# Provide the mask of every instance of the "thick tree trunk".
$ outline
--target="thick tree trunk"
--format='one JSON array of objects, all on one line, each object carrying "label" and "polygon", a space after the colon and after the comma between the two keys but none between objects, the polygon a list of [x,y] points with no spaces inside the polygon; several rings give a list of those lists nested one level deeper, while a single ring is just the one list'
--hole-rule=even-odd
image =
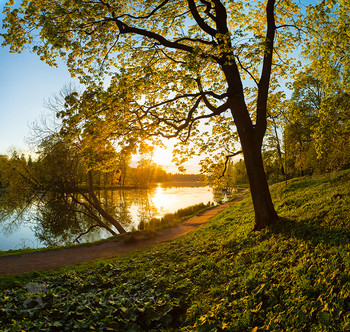
[{"label": "thick tree trunk", "polygon": [[243,93],[243,89],[240,89],[240,81],[235,83],[233,79],[232,85],[238,93],[232,93],[231,109],[232,115],[236,125],[240,140],[244,157],[253,203],[255,215],[255,221],[254,230],[260,230],[269,225],[271,225],[279,218],[274,208],[268,185],[263,163],[261,151],[262,143],[266,128],[266,118],[261,120],[259,127],[253,125],[249,116],[249,113],[246,107]]},{"label": "thick tree trunk", "polygon": [[274,223],[278,218],[277,214],[274,208],[268,185],[263,163],[261,152],[261,145],[259,142],[255,142],[253,137],[249,137],[248,135],[241,135],[241,141],[247,173],[249,181],[255,214],[255,221],[254,230],[260,230]]}]

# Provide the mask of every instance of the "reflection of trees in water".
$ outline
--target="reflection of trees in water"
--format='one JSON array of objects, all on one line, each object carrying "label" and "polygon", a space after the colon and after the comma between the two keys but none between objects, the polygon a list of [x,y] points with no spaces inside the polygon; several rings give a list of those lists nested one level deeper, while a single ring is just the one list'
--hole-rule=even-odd
[{"label": "reflection of trees in water", "polygon": [[[93,241],[110,235],[98,226],[96,222],[96,217],[101,217],[92,212],[88,205],[81,205],[85,198],[77,194],[73,197],[65,197],[65,195],[57,195],[51,198],[50,202],[42,207],[38,208],[37,224],[35,231],[36,235],[41,241],[47,245],[62,244],[71,243],[75,241]],[[131,224],[132,220],[129,210],[128,200],[124,191],[103,190],[96,193],[102,207],[119,222],[126,228]],[[107,226],[113,229],[113,224],[106,222]]]},{"label": "reflection of trees in water", "polygon": [[[6,198],[0,202],[0,219],[5,234],[9,235],[15,232],[22,226],[29,226],[34,231],[36,238],[40,240],[44,245],[48,246],[71,243],[81,234],[88,230],[96,224],[96,215],[92,214],[88,206],[82,205],[83,198],[75,194],[53,193],[46,193],[40,200],[36,200],[29,205],[24,203],[19,200],[11,200],[11,204],[7,205],[8,200]],[[91,233],[98,233],[98,229],[93,229]]]},{"label": "reflection of trees in water", "polygon": [[118,221],[123,227],[127,229],[132,222],[132,218],[129,210],[130,204],[128,197],[127,191],[123,190],[102,190],[96,193],[104,209]]},{"label": "reflection of trees in water", "polygon": [[[109,190],[101,191],[98,196],[104,207],[117,221],[121,223],[124,228],[130,230],[137,228],[138,224],[144,221],[147,221],[157,212],[150,199],[155,189],[133,189],[131,190]],[[136,208],[136,214],[131,212]],[[104,196],[102,198],[102,192]]]},{"label": "reflection of trees in water", "polygon": [[[100,217],[93,211],[89,207],[83,196],[79,194],[65,193],[51,193],[45,195],[40,202],[37,201],[29,207],[26,202],[16,201],[17,204],[2,206],[2,202],[0,197],[0,216],[3,227],[7,234],[14,233],[20,226],[25,225],[32,224],[36,238],[42,242],[45,246],[61,245],[76,242],[94,241],[104,237],[110,236],[110,234],[97,226],[96,218]],[[149,196],[149,192],[145,190],[102,190],[95,193],[101,203],[102,207],[127,229],[136,228],[141,221],[148,221],[156,211],[150,202]],[[137,206],[137,220],[134,221],[130,210],[132,206]],[[109,227],[113,228],[112,224],[106,222]]]},{"label": "reflection of trees in water", "polygon": [[14,232],[25,222],[29,222],[30,220],[25,212],[30,211],[34,211],[35,209],[32,205],[31,199],[26,200],[24,196],[22,199],[17,200],[12,198],[11,192],[5,191],[0,191],[0,217],[1,229],[3,233],[8,235]]},{"label": "reflection of trees in water", "polygon": [[89,211],[84,211],[75,200],[73,200],[65,194],[52,194],[47,197],[46,203],[37,207],[37,216],[33,217],[36,221],[35,232],[36,237],[46,245],[48,246],[62,244],[72,243],[76,237],[77,237],[95,224],[93,219],[89,215]]},{"label": "reflection of trees in water", "polygon": [[[0,217],[3,216],[2,224],[7,227],[8,233],[17,231],[20,226],[31,224],[36,236],[44,245],[49,246],[73,243],[74,242],[86,242],[93,241],[110,236],[110,233],[99,227],[96,218],[101,217],[88,204],[84,196],[77,193],[48,193],[29,207],[25,201],[18,201],[17,207],[12,204],[10,208],[0,200]],[[147,224],[149,220],[155,217],[159,217],[155,197],[157,187],[147,190],[143,189],[123,190],[101,190],[95,192],[101,206],[127,230],[138,229],[140,224]],[[218,191],[215,200],[217,201],[222,200],[222,191]],[[26,207],[26,213],[22,214],[22,218],[18,218],[18,213],[25,210]],[[105,221],[107,226],[113,228],[113,225]]]},{"label": "reflection of trees in water", "polygon": [[154,205],[153,204],[150,198],[154,193],[155,189],[152,189],[147,191],[145,190],[141,192],[140,191],[139,199],[137,203],[137,215],[138,221],[135,227],[136,229],[139,225],[143,225],[145,224],[158,212]]},{"label": "reflection of trees in water", "polygon": [[[42,223],[45,227],[38,233],[38,226],[35,231],[51,243],[50,234],[57,235],[59,232],[63,242],[67,241],[79,232],[85,233],[99,227],[103,228],[113,235],[126,231],[102,206],[95,194],[93,179],[94,175],[92,170],[87,168],[86,163],[77,148],[69,145],[58,136],[53,133],[40,143],[40,156],[35,163],[26,160],[24,156],[19,156],[15,152],[11,158],[5,158],[1,164],[1,180],[5,179],[6,189],[1,200],[0,218],[8,225],[20,224],[24,217],[36,220],[38,224]],[[35,214],[31,210],[34,206],[38,207]],[[58,229],[69,230],[64,232]]]}]

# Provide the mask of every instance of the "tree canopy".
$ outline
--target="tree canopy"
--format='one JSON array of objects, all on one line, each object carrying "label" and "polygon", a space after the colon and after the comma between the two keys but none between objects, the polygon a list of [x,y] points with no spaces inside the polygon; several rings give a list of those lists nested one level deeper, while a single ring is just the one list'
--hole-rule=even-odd
[{"label": "tree canopy", "polygon": [[[235,143],[238,139],[242,147],[253,199],[256,219],[256,230],[274,222],[277,218],[269,192],[261,156],[261,147],[267,124],[267,109],[269,94],[278,88],[279,80],[288,74],[288,57],[298,36],[293,29],[300,18],[298,5],[290,0],[279,1],[271,0],[254,2],[248,1],[193,0],[95,1],[40,1],[24,0],[16,9],[12,0],[5,5],[6,18],[4,22],[4,45],[11,45],[11,51],[19,52],[28,46],[50,65],[55,65],[58,56],[65,60],[72,75],[80,76],[82,82],[89,84],[89,91],[97,92],[104,85],[108,85],[106,98],[99,98],[101,105],[100,112],[89,115],[89,108],[80,108],[78,112],[88,118],[94,117],[105,118],[121,115],[120,109],[128,109],[128,122],[134,125],[139,139],[148,136],[177,137],[185,144],[191,141],[196,143],[195,149],[209,154],[220,151],[226,156],[235,154]],[[117,112],[111,112],[103,106],[112,94],[116,99]],[[208,138],[199,128],[200,119],[210,123]],[[186,149],[192,154],[194,149]]]},{"label": "tree canopy", "polygon": [[340,0],[336,1],[323,1],[317,6],[310,8],[308,12],[308,20],[313,23],[309,26],[307,43],[305,43],[304,54],[310,62],[310,67],[317,78],[324,94],[320,100],[318,115],[318,123],[314,127],[313,137],[318,158],[321,162],[324,169],[331,170],[343,168],[350,163],[350,158],[347,152],[350,146],[350,142],[349,138],[350,134],[349,110],[350,94],[350,63],[348,55],[348,51],[350,46],[350,29],[349,25],[350,13],[350,5],[348,1]]}]

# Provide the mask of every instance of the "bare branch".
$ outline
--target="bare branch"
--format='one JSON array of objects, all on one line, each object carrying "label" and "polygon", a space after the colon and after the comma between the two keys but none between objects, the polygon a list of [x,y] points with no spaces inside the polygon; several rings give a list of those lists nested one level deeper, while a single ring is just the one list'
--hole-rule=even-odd
[{"label": "bare branch", "polygon": [[186,62],[177,60],[168,55],[163,49],[159,49],[162,54],[167,58],[172,61],[179,64],[186,64]]},{"label": "bare branch", "polygon": [[259,84],[251,72],[244,66],[243,65],[238,56],[236,54],[235,57],[237,60],[239,65],[242,69],[243,70],[249,75],[257,86],[259,86]]},{"label": "bare branch", "polygon": [[235,156],[243,153],[243,151],[241,150],[226,156],[225,158],[226,158],[224,166],[224,169],[220,177],[219,178],[219,179],[223,177],[224,176],[226,172],[229,159]]},{"label": "bare branch", "polygon": [[115,46],[119,40],[119,35],[118,35],[116,40],[113,44],[109,49],[106,54],[103,60],[101,65],[100,66],[99,72],[100,71],[101,73],[105,62],[107,59],[109,55],[112,51],[112,50]]}]

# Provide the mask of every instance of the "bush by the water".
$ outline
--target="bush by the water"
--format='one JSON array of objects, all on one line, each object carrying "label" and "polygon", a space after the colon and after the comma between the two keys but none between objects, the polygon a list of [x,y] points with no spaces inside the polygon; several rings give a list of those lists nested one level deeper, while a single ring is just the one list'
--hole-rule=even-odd
[{"label": "bush by the water", "polygon": [[[90,330],[111,331],[350,331],[350,172],[346,171],[324,177],[302,178],[274,185],[271,189],[275,205],[281,218],[277,224],[259,232],[252,231],[254,218],[251,199],[247,198],[225,210],[202,227],[184,237],[163,245],[125,255],[115,259],[96,262],[51,273],[38,273],[23,277],[3,277],[0,295],[0,325],[6,331],[86,331]],[[32,282],[38,286],[35,294],[27,287]]]},{"label": "bush by the water", "polygon": [[194,215],[211,207],[215,204],[208,202],[207,204],[201,203],[178,210],[174,213],[170,213],[166,214],[161,218],[152,218],[147,222],[141,221],[137,228],[140,230],[153,230],[168,227],[174,226]]}]

